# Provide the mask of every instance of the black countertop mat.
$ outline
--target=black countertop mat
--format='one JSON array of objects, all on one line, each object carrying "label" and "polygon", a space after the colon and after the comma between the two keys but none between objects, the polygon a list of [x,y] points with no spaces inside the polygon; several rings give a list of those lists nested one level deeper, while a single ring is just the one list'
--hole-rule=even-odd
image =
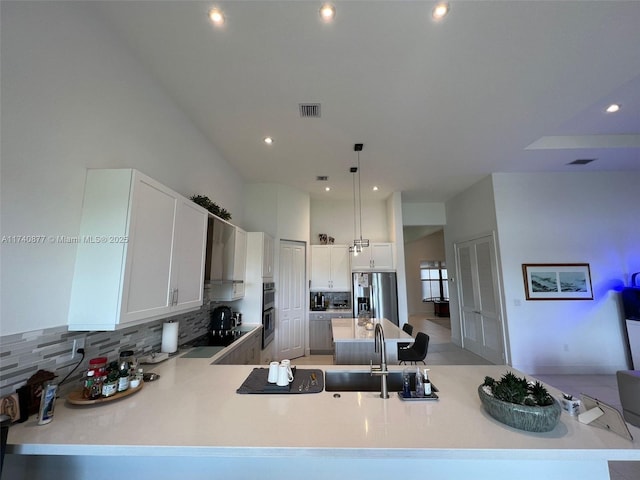
[{"label": "black countertop mat", "polygon": [[[323,391],[324,387],[324,376],[322,370],[318,369],[300,369],[293,366],[294,380],[287,386],[278,386],[267,381],[268,375],[268,368],[254,368],[236,392],[240,394],[272,394],[276,393],[285,394],[295,394],[318,393]],[[312,372],[316,374],[316,385],[312,385],[310,380]],[[305,387],[309,385],[308,391]]]}]

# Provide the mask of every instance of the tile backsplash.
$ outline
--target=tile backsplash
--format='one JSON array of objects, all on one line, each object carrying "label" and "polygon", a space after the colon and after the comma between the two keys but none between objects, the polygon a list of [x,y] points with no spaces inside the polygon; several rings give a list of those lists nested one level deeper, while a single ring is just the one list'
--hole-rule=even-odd
[{"label": "tile backsplash", "polygon": [[83,356],[76,354],[72,360],[71,353],[76,339],[84,339],[85,359],[66,381],[59,391],[63,394],[78,387],[87,368],[89,359],[100,356],[107,356],[109,360],[117,360],[120,350],[133,350],[138,357],[153,351],[160,351],[163,323],[169,320],[179,321],[179,345],[187,342],[205,333],[209,323],[210,304],[206,304],[198,310],[115,331],[87,332],[70,332],[66,325],[0,337],[0,396],[12,394],[40,369],[56,373],[56,381],[60,382],[78,363]]},{"label": "tile backsplash", "polygon": [[310,292],[310,305],[313,306],[314,296],[318,293],[322,293],[325,297],[325,308],[336,308],[337,304],[346,305],[349,309],[351,305],[351,296],[350,292]]}]

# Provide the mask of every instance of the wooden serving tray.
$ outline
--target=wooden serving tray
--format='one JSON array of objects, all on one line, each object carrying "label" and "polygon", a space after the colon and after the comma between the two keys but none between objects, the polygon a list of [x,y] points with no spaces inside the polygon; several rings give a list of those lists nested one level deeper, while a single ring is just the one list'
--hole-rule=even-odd
[{"label": "wooden serving tray", "polygon": [[82,390],[78,390],[70,393],[67,397],[67,402],[74,405],[92,405],[105,403],[120,399],[128,396],[133,394],[137,392],[143,388],[144,383],[145,382],[141,381],[139,386],[134,388],[130,388],[124,391],[125,392],[120,392],[108,397],[103,397],[96,399],[86,399],[82,397]]}]

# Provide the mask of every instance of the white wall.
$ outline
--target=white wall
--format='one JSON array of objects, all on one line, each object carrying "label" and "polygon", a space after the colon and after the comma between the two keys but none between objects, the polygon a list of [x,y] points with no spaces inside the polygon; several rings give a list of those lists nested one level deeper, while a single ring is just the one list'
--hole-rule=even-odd
[{"label": "white wall", "polygon": [[488,234],[497,230],[497,225],[493,193],[492,178],[488,176],[478,182],[446,203],[446,216],[447,222],[444,228],[445,247],[449,278],[451,333],[452,342],[461,346],[460,316],[458,309],[457,282],[455,267],[454,243],[468,240]]},{"label": "white wall", "polygon": [[433,314],[434,310],[433,303],[427,302],[422,302],[422,283],[420,279],[420,261],[445,261],[444,236],[443,230],[404,244],[405,258],[405,263],[407,282],[407,294],[408,310],[410,315],[424,313]]},{"label": "white wall", "polygon": [[278,226],[278,238],[287,240],[302,241],[309,243],[310,221],[310,198],[308,193],[289,186],[279,185],[278,191],[277,204]]},{"label": "white wall", "polygon": [[444,225],[446,222],[446,209],[444,203],[402,203],[403,223],[404,226]]},{"label": "white wall", "polygon": [[[243,203],[243,180],[176,106],[102,21],[94,15],[93,7],[82,2],[2,2],[1,28],[2,166],[2,235],[76,235],[78,231],[86,168],[133,167],[187,196],[197,193],[206,195],[233,214],[233,222],[242,225]],[[1,335],[66,324],[75,253],[75,245],[35,244],[2,245]]]},{"label": "white wall", "polygon": [[[627,368],[623,345],[621,313],[617,291],[623,284],[628,284],[631,272],[640,271],[640,190],[640,173],[634,172],[602,173],[543,174],[497,174],[493,175],[506,308],[513,367],[532,373],[610,373]],[[590,263],[594,301],[526,301],[521,268],[522,263]]]},{"label": "white wall", "polygon": [[277,236],[278,220],[277,210],[278,186],[274,184],[266,183],[260,183],[258,184],[247,184],[245,188],[245,208],[243,217],[244,221],[243,227],[248,231],[259,232],[265,232],[275,238]]},{"label": "white wall", "polygon": [[395,256],[394,260],[396,268],[396,275],[398,299],[398,324],[401,326],[408,322],[408,312],[409,314],[407,295],[406,268],[404,250],[403,217],[401,197],[401,192],[395,192],[387,199],[387,216],[389,220],[390,240],[395,246],[394,254]]},{"label": "white wall", "polygon": [[[348,244],[354,241],[354,214],[352,201],[336,201],[311,199],[311,244],[318,244],[318,233],[324,233],[335,238],[335,244]],[[362,206],[362,237],[368,239],[372,242],[386,242],[391,241],[387,215],[387,208],[385,200],[366,200]],[[357,219],[358,227],[358,236],[360,235],[359,222],[359,210]]]},{"label": "white wall", "polygon": [[[310,228],[310,198],[308,193],[286,185],[261,183],[259,184],[247,184],[245,199],[245,228],[249,231],[263,231],[271,235],[275,241],[274,264],[274,281],[278,283],[279,249],[280,240],[287,240],[305,242],[308,246],[310,242],[309,234]],[[307,264],[307,278],[309,267]]]}]

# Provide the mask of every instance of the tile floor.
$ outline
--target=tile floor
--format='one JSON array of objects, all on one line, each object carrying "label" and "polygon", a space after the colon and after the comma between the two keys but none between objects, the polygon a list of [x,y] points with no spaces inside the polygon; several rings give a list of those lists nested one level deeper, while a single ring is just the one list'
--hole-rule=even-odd
[{"label": "tile floor", "polygon": [[[417,330],[428,334],[430,338],[427,362],[433,365],[474,365],[491,364],[484,359],[451,343],[450,328],[447,323],[447,319],[439,318],[430,319],[413,315],[409,321],[414,327],[414,337]],[[621,411],[615,375],[536,375],[537,378],[563,392],[577,396],[581,393],[589,395],[611,405]],[[640,462],[609,462],[610,480],[640,480]],[[329,355],[313,355],[292,360],[292,364],[299,365],[333,365],[333,357]]]}]

